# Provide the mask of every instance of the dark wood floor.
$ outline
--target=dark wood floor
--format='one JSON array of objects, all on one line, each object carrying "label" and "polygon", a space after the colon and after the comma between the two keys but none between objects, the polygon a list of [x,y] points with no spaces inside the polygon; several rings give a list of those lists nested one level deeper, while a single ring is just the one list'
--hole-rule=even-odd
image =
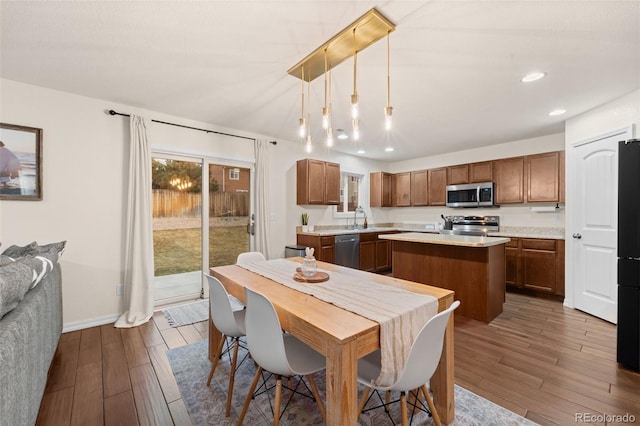
[{"label": "dark wood floor", "polygon": [[[640,375],[618,368],[615,358],[615,326],[575,310],[565,308],[559,302],[508,293],[503,313],[489,325],[457,316],[455,320],[455,383],[544,426],[576,424],[576,413],[618,415],[631,414],[640,423]],[[109,325],[63,334],[53,363],[38,419],[39,425],[153,425],[191,425],[190,421],[166,357],[166,350],[207,338],[207,322],[176,328],[170,327],[162,314],[158,312],[149,324],[131,329],[116,329]],[[606,424],[598,421],[589,424]]]}]

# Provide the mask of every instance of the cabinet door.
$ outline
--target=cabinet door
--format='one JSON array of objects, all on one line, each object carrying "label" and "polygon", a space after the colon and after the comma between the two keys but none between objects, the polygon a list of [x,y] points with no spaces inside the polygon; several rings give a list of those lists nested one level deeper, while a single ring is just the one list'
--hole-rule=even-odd
[{"label": "cabinet door", "polygon": [[428,170],[422,170],[418,171],[411,172],[411,202],[412,206],[428,206]]},{"label": "cabinet door", "polygon": [[375,252],[375,270],[378,271],[386,270],[391,268],[391,240],[378,240],[374,242],[376,247]]},{"label": "cabinet door", "polygon": [[404,207],[411,206],[411,176],[410,172],[404,172],[402,173],[398,173],[393,175],[392,180],[393,206]]},{"label": "cabinet door", "polygon": [[370,173],[370,207],[388,207],[392,206],[391,188],[392,182],[392,176],[390,173],[380,172]]},{"label": "cabinet door", "polygon": [[548,293],[556,293],[556,240],[523,239],[522,244],[522,283],[525,288]]},{"label": "cabinet door", "polygon": [[469,165],[469,183],[492,182],[493,180],[493,162],[489,161],[483,162],[473,163]]},{"label": "cabinet door", "polygon": [[335,263],[335,236],[324,236],[320,237],[321,243],[320,254],[317,258],[322,261],[331,263]]},{"label": "cabinet door", "polygon": [[520,263],[520,256],[519,239],[515,238],[511,238],[512,240],[505,244],[505,248],[506,284],[519,287],[523,286],[519,277]]},{"label": "cabinet door", "polygon": [[527,156],[526,160],[527,196],[527,202],[559,202],[559,152],[547,153]]},{"label": "cabinet door", "polygon": [[449,185],[464,184],[469,183],[469,164],[463,164],[461,165],[451,166],[447,167],[447,184]]},{"label": "cabinet door", "polygon": [[336,163],[330,163],[328,161],[325,165],[325,204],[330,205],[336,205],[340,203],[340,165]]},{"label": "cabinet door", "polygon": [[375,252],[376,246],[376,241],[367,241],[365,242],[360,242],[360,252],[359,256],[360,260],[360,269],[365,271],[372,272],[375,270],[375,262],[376,256]]},{"label": "cabinet door", "polygon": [[297,162],[297,205],[324,204],[325,200],[325,162],[311,159],[304,159]]},{"label": "cabinet door", "polygon": [[493,172],[496,185],[496,204],[524,203],[524,157],[514,157],[505,159],[497,160],[493,162],[494,167]]},{"label": "cabinet door", "polygon": [[442,206],[446,205],[446,168],[441,168],[437,169],[432,169],[428,170],[429,193],[428,196],[429,205],[434,206]]}]

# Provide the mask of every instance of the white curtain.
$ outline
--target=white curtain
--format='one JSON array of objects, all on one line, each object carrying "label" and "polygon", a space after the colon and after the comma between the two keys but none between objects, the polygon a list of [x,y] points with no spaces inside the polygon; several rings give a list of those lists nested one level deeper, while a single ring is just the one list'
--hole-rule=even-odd
[{"label": "white curtain", "polygon": [[127,210],[126,224],[124,277],[125,297],[125,311],[115,323],[115,327],[124,328],[137,326],[148,321],[153,314],[154,300],[153,290],[154,284],[153,246],[151,200],[152,177],[151,168],[151,158],[144,117],[130,115],[130,145]]},{"label": "white curtain", "polygon": [[267,226],[270,216],[270,208],[269,203],[270,195],[269,186],[270,182],[269,175],[269,142],[266,140],[256,139],[254,144],[255,148],[256,164],[256,217],[255,224],[256,234],[255,238],[256,244],[256,251],[262,252],[268,260],[270,258],[269,253],[270,253],[268,232]]}]

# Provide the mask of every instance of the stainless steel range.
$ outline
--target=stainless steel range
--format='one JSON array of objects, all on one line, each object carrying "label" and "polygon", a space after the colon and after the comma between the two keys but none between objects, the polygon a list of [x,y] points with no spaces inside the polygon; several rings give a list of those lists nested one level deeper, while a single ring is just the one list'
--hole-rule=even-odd
[{"label": "stainless steel range", "polygon": [[445,218],[452,221],[452,230],[441,230],[440,233],[444,234],[461,235],[486,236],[491,232],[499,232],[499,216],[449,216]]}]

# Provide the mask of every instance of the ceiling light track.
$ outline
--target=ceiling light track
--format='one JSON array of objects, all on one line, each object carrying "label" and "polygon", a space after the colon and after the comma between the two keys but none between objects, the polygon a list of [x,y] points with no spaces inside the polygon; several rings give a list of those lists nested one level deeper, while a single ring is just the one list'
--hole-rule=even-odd
[{"label": "ceiling light track", "polygon": [[[395,30],[395,25],[377,10],[373,8],[349,25],[288,70],[288,74],[309,82],[325,73],[325,54],[326,52],[327,70],[331,70],[345,60],[381,39]],[[354,31],[357,32],[357,38],[354,43]]]}]

